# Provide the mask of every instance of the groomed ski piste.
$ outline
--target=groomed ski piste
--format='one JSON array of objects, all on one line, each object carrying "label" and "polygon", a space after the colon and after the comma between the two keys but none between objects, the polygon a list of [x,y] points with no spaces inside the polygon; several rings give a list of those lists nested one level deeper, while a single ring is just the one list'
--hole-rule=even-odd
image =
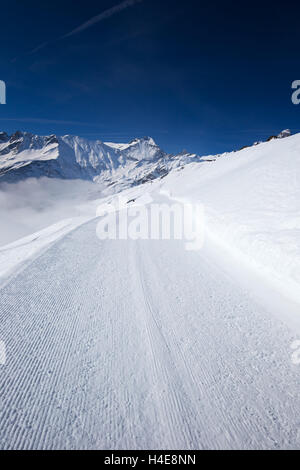
[{"label": "groomed ski piste", "polygon": [[107,202],[113,203],[118,194],[84,204],[89,208],[79,216],[58,221],[47,228],[0,248],[0,340],[6,345],[6,363],[0,366],[0,449],[300,449],[299,355],[292,347],[300,338],[300,134],[280,140],[276,140],[172,169],[167,176],[127,189],[121,193],[123,200],[140,202],[149,208],[149,200],[158,203],[201,203],[205,211],[204,244],[200,250],[188,251],[184,240],[100,240],[97,236],[97,207]]}]

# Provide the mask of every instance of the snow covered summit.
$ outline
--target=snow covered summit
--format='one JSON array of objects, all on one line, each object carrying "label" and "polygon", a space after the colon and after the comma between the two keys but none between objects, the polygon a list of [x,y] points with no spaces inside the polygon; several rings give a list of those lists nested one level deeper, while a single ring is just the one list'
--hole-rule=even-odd
[{"label": "snow covered summit", "polygon": [[290,130],[288,129],[286,129],[282,131],[278,134],[277,138],[283,138],[290,137],[292,134]]},{"label": "snow covered summit", "polygon": [[183,160],[194,159],[195,155],[188,154],[175,156],[166,154],[155,142],[151,137],[137,138],[128,143],[117,144],[109,142],[105,143],[99,140],[92,141],[76,136],[67,135],[60,137],[55,135],[45,136],[38,136],[30,133],[17,131],[9,137],[5,132],[0,133],[0,182],[15,182],[31,177],[39,178],[44,176],[52,178],[69,179],[80,179],[104,182],[109,186],[125,179],[131,184],[166,175],[172,167],[180,165]]}]

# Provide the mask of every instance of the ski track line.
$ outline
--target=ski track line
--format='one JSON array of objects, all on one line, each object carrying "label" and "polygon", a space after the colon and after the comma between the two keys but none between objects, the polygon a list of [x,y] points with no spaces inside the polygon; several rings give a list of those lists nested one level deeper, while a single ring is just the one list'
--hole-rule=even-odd
[{"label": "ski track line", "polygon": [[190,373],[185,373],[186,364],[183,360],[178,360],[178,345],[174,340],[171,342],[166,339],[159,324],[159,318],[162,312],[157,310],[150,290],[148,286],[149,278],[153,279],[157,273],[153,262],[150,256],[147,256],[147,264],[143,259],[143,255],[149,251],[147,249],[143,249],[140,243],[135,243],[135,271],[138,275],[137,284],[139,286],[141,299],[144,299],[144,314],[147,331],[153,364],[153,376],[157,382],[156,385],[156,398],[160,416],[160,422],[166,423],[167,428],[164,432],[165,437],[170,436],[170,441],[164,445],[170,448],[197,448],[201,447],[202,438],[201,437],[205,432],[205,423],[203,417],[199,416],[197,412],[197,404],[191,402],[190,394],[184,389],[189,385],[190,377]]},{"label": "ski track line", "polygon": [[[154,332],[161,341],[163,351],[160,356],[168,366],[169,375],[173,373],[173,391],[179,395],[178,401],[182,404],[180,409],[169,405],[167,412],[172,413],[178,412],[180,424],[176,426],[177,430],[188,426],[189,441],[185,435],[181,435],[185,440],[176,443],[181,448],[193,448],[206,447],[206,443],[214,437],[216,448],[225,446],[237,440],[234,431],[236,424],[230,420],[230,435],[226,439],[226,434],[218,423],[223,421],[219,418],[210,420],[216,413],[215,403],[222,398],[222,390],[218,390],[216,399],[214,402],[214,390],[209,388],[210,383],[213,379],[213,374],[206,365],[201,370],[200,380],[195,376],[194,372],[197,368],[192,354],[186,354],[178,338],[178,333],[189,339],[184,320],[181,324],[179,330],[175,331],[172,324],[177,313],[177,308],[172,309],[165,299],[165,293],[162,288],[164,278],[168,273],[162,265],[159,272],[153,259],[157,260],[161,257],[159,252],[150,256],[150,249],[140,250],[138,257],[143,291],[151,317],[152,326],[149,330]],[[147,277],[151,276],[147,283],[155,291],[153,296],[145,281],[147,271]],[[155,308],[154,296],[159,299],[161,309]],[[210,391],[211,397],[204,396],[206,387]],[[172,383],[171,377],[167,377],[166,387]],[[197,352],[198,341],[193,346],[195,356]],[[205,408],[201,403],[201,397],[205,397]],[[200,364],[204,362],[200,354],[198,354]],[[159,291],[162,295],[157,295]]]},{"label": "ski track line", "polygon": [[[201,404],[201,398],[204,392],[202,383],[195,375],[195,370],[191,355],[187,355],[184,349],[183,344],[180,338],[184,333],[186,328],[185,321],[181,321],[180,328],[176,329],[173,327],[174,317],[178,315],[178,306],[172,307],[166,298],[164,288],[164,280],[168,275],[168,271],[161,265],[159,270],[157,261],[160,257],[159,253],[150,255],[150,250],[141,250],[140,248],[139,253],[141,272],[141,278],[145,280],[146,274],[151,275],[151,283],[149,278],[147,283],[144,287],[145,297],[149,299],[148,304],[153,306],[150,309],[155,328],[162,341],[165,345],[170,359],[172,369],[175,369],[182,389],[182,401],[189,404],[189,411],[184,413],[182,417],[190,423],[191,429],[191,439],[189,443],[189,447],[198,448],[201,446],[205,447],[205,443],[211,435],[211,430],[207,431],[210,416],[215,411],[212,405],[206,401],[205,409]],[[217,442],[218,427],[215,422],[215,437]],[[155,303],[154,298],[160,298],[159,306]],[[223,431],[219,428],[219,441]],[[206,371],[204,370],[202,376],[204,379]],[[186,333],[184,338],[190,338]],[[165,320],[162,313],[165,312]],[[150,286],[152,286],[152,294]],[[160,291],[160,295],[156,294]]]},{"label": "ski track line", "polygon": [[[217,325],[213,325],[209,317],[202,319],[196,315],[179,316],[175,298],[180,289],[180,274],[176,266],[184,267],[184,260],[179,261],[180,253],[186,258],[196,262],[190,263],[189,270],[183,274],[184,281],[182,285],[186,288],[188,276],[197,282],[202,282],[202,295],[197,295],[198,306],[187,306],[189,310],[194,312],[203,309],[201,302],[205,304],[206,299],[214,299],[214,292],[205,292],[213,286],[220,287],[208,269],[215,275],[222,272],[201,254],[188,254],[177,246],[174,266],[165,269],[169,262],[162,263],[163,255],[162,245],[154,242],[153,247],[160,247],[153,252],[149,246],[142,252],[146,260],[144,267],[148,275],[152,273],[153,277],[149,284],[153,290],[158,321],[157,330],[165,333],[171,343],[169,350],[173,355],[177,353],[177,362],[181,360],[181,375],[185,369],[190,372],[183,382],[190,385],[194,390],[190,395],[194,400],[195,406],[200,408],[199,395],[204,398],[206,411],[205,426],[210,431],[210,439],[206,445],[211,446],[211,439],[215,432],[214,447],[236,447],[243,447],[262,448],[299,445],[299,435],[296,424],[289,423],[289,419],[294,422],[299,404],[296,369],[288,366],[290,359],[285,353],[277,358],[279,370],[275,366],[276,337],[289,332],[269,314],[264,312],[246,292],[238,292],[239,296],[231,294],[236,291],[236,286],[227,277],[223,295],[227,301],[219,306],[220,300],[214,306],[208,305],[209,313],[218,312],[223,316],[213,320],[224,323],[224,332],[228,329],[231,335],[230,342],[216,331]],[[187,356],[184,352],[184,344],[178,347],[177,332],[185,332],[185,338],[194,338],[198,329],[198,338]],[[257,377],[257,371],[263,371],[263,362],[271,361],[272,373],[267,384],[259,383],[262,378]],[[293,391],[293,399],[288,402],[288,395],[283,388],[288,388],[280,373],[280,367],[287,372],[287,378],[292,379]],[[257,354],[259,348],[263,350],[246,365],[239,359],[251,351]],[[247,313],[248,324],[243,325],[244,318],[239,311],[244,308]],[[195,284],[190,294],[185,292],[184,299],[192,298],[197,288]],[[204,344],[213,345],[210,356],[205,352]],[[273,344],[270,349],[268,334],[269,329],[273,334]],[[165,325],[161,322],[169,308],[169,317]],[[254,339],[246,351],[243,339],[247,342]],[[175,286],[173,293],[167,292],[168,286]],[[285,402],[281,403],[279,397],[285,394]],[[181,318],[181,323],[175,328],[177,318]],[[230,404],[240,402],[240,406],[236,408]],[[175,273],[167,282],[169,273]],[[158,295],[159,289],[164,295]],[[194,427],[193,435],[197,434]],[[197,260],[200,266],[197,270]],[[287,340],[287,353],[289,344]],[[228,363],[230,356],[232,360]]]}]

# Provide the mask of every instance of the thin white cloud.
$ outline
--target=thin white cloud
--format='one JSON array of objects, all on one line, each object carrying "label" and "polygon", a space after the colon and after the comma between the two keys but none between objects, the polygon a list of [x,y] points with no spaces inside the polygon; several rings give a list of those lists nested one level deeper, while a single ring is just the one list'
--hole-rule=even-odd
[{"label": "thin white cloud", "polygon": [[64,35],[61,39],[62,39],[78,34],[96,24],[104,20],[109,18],[118,13],[144,0],[126,0],[111,8],[106,10],[100,14],[93,17],[70,32]]},{"label": "thin white cloud", "polygon": [[45,42],[37,46],[28,53],[28,55],[29,55],[33,54],[46,47],[50,42]]},{"label": "thin white cloud", "polygon": [[[113,16],[133,6],[138,3],[142,2],[144,0],[125,0],[119,4],[102,12],[102,13],[91,18],[73,30],[65,34],[59,38],[43,43],[37,46],[30,51],[29,51],[27,55],[31,55],[43,49],[48,45],[72,36],[80,33],[91,27],[96,24]],[[15,62],[18,58],[14,58],[11,62]]]}]

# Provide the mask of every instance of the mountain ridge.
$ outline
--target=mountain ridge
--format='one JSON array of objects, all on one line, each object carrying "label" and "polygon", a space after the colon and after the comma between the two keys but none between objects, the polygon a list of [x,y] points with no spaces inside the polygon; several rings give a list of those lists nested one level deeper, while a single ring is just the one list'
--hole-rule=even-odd
[{"label": "mountain ridge", "polygon": [[167,175],[171,168],[177,167],[190,161],[200,161],[200,156],[186,152],[176,155],[168,154],[157,145],[152,137],[135,138],[128,143],[120,144],[98,140],[93,141],[80,137],[71,135],[59,136],[52,134],[48,136],[40,136],[27,132],[16,131],[12,136],[4,132],[0,132],[0,183],[4,182],[11,183],[33,177],[37,178],[44,177],[64,179],[83,179],[110,186],[119,185],[123,183],[130,185],[137,184]]}]

